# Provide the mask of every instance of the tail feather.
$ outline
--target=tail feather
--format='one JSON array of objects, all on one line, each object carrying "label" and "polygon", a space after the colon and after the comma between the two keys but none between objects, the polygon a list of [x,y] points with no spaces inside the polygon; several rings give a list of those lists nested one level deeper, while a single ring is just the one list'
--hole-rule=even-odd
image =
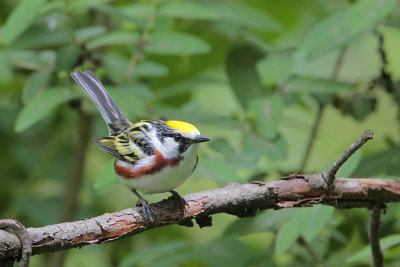
[{"label": "tail feather", "polygon": [[112,134],[117,133],[126,128],[132,125],[132,124],[121,111],[117,106],[100,81],[92,71],[88,70],[84,72],[76,71],[70,74],[74,80],[89,96],[99,110],[109,129],[109,133]]}]

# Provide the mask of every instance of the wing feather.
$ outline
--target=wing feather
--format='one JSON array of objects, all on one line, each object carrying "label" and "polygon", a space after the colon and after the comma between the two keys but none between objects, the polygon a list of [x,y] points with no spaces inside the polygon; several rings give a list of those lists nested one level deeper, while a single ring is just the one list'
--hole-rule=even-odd
[{"label": "wing feather", "polygon": [[152,146],[148,143],[146,138],[142,131],[138,128],[139,126],[135,124],[127,129],[127,130],[117,135],[113,135],[105,137],[97,137],[93,139],[96,144],[104,151],[110,155],[116,158],[124,161],[129,163],[133,165],[139,160],[147,156],[148,155],[152,155],[153,151]]},{"label": "wing feather", "polygon": [[93,140],[96,144],[98,146],[104,151],[110,155],[118,159],[122,160],[123,158],[116,148],[115,144],[115,140],[114,138],[106,137],[94,137]]}]

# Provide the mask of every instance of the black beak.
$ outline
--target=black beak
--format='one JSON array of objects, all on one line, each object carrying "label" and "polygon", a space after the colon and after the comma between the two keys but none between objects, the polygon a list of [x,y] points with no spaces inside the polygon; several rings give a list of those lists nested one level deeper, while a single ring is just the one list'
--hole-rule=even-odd
[{"label": "black beak", "polygon": [[202,136],[200,135],[196,137],[193,142],[196,143],[200,143],[210,141],[211,139],[205,136]]}]

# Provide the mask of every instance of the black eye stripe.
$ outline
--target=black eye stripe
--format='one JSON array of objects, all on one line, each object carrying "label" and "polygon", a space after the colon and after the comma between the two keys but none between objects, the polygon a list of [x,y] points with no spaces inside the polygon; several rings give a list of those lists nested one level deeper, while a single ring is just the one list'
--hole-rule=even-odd
[{"label": "black eye stripe", "polygon": [[187,138],[183,138],[179,144],[179,153],[182,153],[186,151],[192,144],[193,143],[192,140],[191,140]]}]

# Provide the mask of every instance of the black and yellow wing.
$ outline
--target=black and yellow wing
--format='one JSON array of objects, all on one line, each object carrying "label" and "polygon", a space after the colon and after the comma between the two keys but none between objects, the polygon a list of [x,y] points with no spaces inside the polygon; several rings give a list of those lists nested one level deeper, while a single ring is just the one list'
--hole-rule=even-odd
[{"label": "black and yellow wing", "polygon": [[134,165],[137,161],[145,157],[153,154],[153,149],[140,126],[142,126],[141,122],[140,122],[128,128],[124,131],[117,135],[113,135],[105,137],[96,137],[92,140],[104,151],[116,158],[127,162]]}]

